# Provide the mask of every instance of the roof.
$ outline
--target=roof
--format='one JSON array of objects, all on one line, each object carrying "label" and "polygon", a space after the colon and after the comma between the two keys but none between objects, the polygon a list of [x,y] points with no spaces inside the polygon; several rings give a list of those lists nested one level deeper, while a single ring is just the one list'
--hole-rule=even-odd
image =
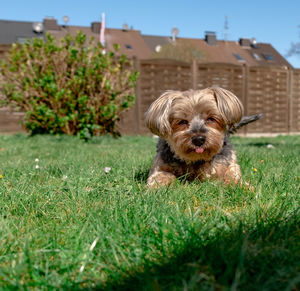
[{"label": "roof", "polygon": [[9,44],[17,42],[22,42],[29,38],[44,37],[44,33],[35,33],[33,30],[33,22],[18,21],[0,20],[0,44]]},{"label": "roof", "polygon": [[[142,59],[149,58],[151,54],[151,50],[146,44],[140,32],[141,31],[129,29],[131,30],[112,29],[108,28],[105,31],[106,44],[108,50],[113,50],[113,45],[117,43],[120,47],[119,54],[124,54],[130,57],[136,57]],[[62,26],[58,29],[52,30],[48,30],[49,33],[57,38],[61,38],[68,34],[76,34],[79,30],[88,36],[86,37],[92,37],[95,39],[95,43],[99,41],[99,32],[93,32],[92,27],[76,26]]]},{"label": "roof", "polygon": [[106,33],[106,38],[108,45],[108,49],[112,49],[112,45],[116,43],[120,45],[120,52],[125,54],[130,57],[135,56],[140,59],[145,59],[150,57],[151,55],[151,51],[150,49],[145,42],[140,32],[141,31],[133,30],[129,30],[125,31],[116,29],[108,29]]},{"label": "roof", "polygon": [[[176,43],[180,43],[195,48],[195,58],[200,62],[215,62],[222,63],[241,64],[245,63],[250,66],[260,65],[271,66],[281,66],[292,67],[284,57],[279,54],[271,44],[263,43],[259,43],[252,45],[250,39],[240,39],[240,42],[219,40],[215,39],[215,34],[211,34],[208,38],[203,39],[189,38],[176,38]],[[18,41],[23,42],[26,38],[43,37],[46,31],[58,39],[63,37],[69,33],[75,35],[77,31],[81,31],[86,34],[88,38],[92,37],[95,39],[95,43],[99,41],[99,35],[101,24],[100,22],[94,22],[89,26],[69,26],[57,24],[57,20],[53,18],[46,18],[43,20],[44,30],[41,34],[33,31],[33,26],[34,22],[0,20],[0,44],[10,44]],[[174,43],[170,37],[164,36],[142,35],[139,30],[127,29],[115,29],[107,28],[105,31],[106,39],[106,43],[108,50],[113,50],[113,44],[120,44],[120,54],[126,54],[129,58],[134,56],[140,59],[144,59],[157,57],[156,50],[160,47]],[[208,39],[212,40],[210,45]]]},{"label": "roof", "polygon": [[171,42],[171,38],[170,37],[160,36],[147,35],[143,35],[143,38],[146,43],[153,53],[154,53],[157,46],[162,46],[167,44]]},{"label": "roof", "polygon": [[[176,42],[189,44],[202,53],[197,59],[200,62],[206,63],[209,62],[225,63],[238,64],[246,63],[250,66],[260,65],[269,66],[281,66],[292,67],[286,59],[279,54],[271,44],[261,43],[254,45],[243,46],[239,42],[219,40],[216,41],[216,45],[210,45],[203,39],[181,38],[176,38]],[[170,37],[159,36],[143,35],[145,41],[152,52],[152,57],[155,57],[155,52],[159,49],[158,46],[162,47],[172,42]]]}]

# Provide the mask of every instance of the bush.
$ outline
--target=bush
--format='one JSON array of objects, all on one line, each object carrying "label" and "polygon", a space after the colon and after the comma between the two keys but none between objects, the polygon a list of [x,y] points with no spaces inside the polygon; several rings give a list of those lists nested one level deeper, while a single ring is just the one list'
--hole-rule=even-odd
[{"label": "bush", "polygon": [[116,125],[120,112],[133,105],[135,97],[134,90],[137,78],[137,72],[133,70],[133,65],[124,55],[116,57],[117,45],[114,46],[116,52],[108,52],[103,55],[103,48],[100,44],[92,45],[92,40],[88,43],[86,37],[82,32],[74,36],[68,35],[57,44],[55,39],[47,33],[46,40],[35,39],[24,44],[14,44],[8,55],[7,60],[2,62],[0,70],[3,80],[2,91],[3,89],[2,105],[9,105],[18,110],[25,111],[24,126],[31,134],[40,134],[44,133],[78,135],[86,139],[92,136],[109,133],[115,136],[119,135]]}]

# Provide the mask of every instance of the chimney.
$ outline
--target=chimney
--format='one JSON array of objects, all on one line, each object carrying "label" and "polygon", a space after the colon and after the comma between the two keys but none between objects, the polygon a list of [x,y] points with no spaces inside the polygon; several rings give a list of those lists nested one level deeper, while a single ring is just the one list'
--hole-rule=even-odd
[{"label": "chimney", "polygon": [[99,34],[101,29],[101,22],[92,22],[91,25],[91,29],[93,33],[95,33]]},{"label": "chimney", "polygon": [[216,33],[214,32],[206,31],[205,34],[205,40],[208,45],[217,45]]},{"label": "chimney", "polygon": [[241,38],[239,39],[239,43],[242,47],[249,48],[250,48],[251,44],[251,43],[250,39],[245,38]]},{"label": "chimney", "polygon": [[46,30],[60,30],[60,26],[57,24],[57,20],[55,18],[49,17],[45,17],[43,21],[44,26]]}]

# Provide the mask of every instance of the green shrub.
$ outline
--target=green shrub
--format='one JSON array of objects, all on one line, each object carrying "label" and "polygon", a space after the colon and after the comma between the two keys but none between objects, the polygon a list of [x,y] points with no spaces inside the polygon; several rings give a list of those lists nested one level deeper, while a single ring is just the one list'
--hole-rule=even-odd
[{"label": "green shrub", "polygon": [[102,44],[92,45],[92,41],[88,42],[85,35],[80,32],[75,36],[68,35],[58,43],[53,37],[47,34],[46,39],[35,39],[24,44],[14,44],[7,57],[0,67],[0,74],[3,80],[2,89],[3,93],[2,104],[11,106],[26,113],[23,124],[26,129],[32,134],[40,134],[44,133],[78,135],[86,139],[92,136],[109,133],[115,136],[119,134],[116,128],[116,122],[119,118],[119,113],[132,105],[135,98],[134,89],[137,78],[137,72],[133,70],[133,65],[124,55],[117,57],[115,54],[118,49],[118,45],[114,45],[115,51],[103,54]]}]

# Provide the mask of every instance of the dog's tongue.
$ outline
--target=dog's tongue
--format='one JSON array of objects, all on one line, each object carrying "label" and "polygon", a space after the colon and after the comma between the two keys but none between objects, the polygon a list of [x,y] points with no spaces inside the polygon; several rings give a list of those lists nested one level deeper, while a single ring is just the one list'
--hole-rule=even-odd
[{"label": "dog's tongue", "polygon": [[204,151],[205,150],[201,147],[197,147],[195,150],[196,153],[198,154],[202,154]]}]

